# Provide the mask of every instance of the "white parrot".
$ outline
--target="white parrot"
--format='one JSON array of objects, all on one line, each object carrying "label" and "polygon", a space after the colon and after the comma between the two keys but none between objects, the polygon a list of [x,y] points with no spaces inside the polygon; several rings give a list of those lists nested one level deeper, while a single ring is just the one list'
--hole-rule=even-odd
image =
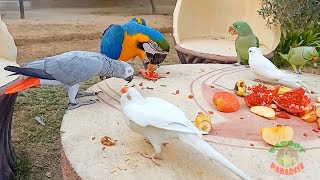
[{"label": "white parrot", "polygon": [[287,73],[279,69],[268,59],[264,57],[262,53],[260,48],[255,47],[251,47],[248,49],[249,55],[249,60],[248,62],[250,67],[258,79],[265,82],[281,84],[295,88],[301,86],[305,87],[309,92],[310,93],[311,92],[309,88],[296,76],[292,74]]},{"label": "white parrot", "polygon": [[244,179],[251,179],[250,177],[240,170],[223,156],[202,139],[202,134],[191,122],[183,111],[176,106],[162,99],[154,97],[143,98],[136,88],[126,86],[121,89],[122,95],[120,100],[123,112],[126,117],[126,122],[130,129],[139,134],[147,138],[155,149],[155,153],[151,155],[140,154],[143,156],[152,160],[155,164],[159,165],[154,159],[161,159],[161,149],[163,143],[167,143],[170,138],[177,138],[187,144],[188,144],[200,152],[212,158],[217,160],[240,177]]}]

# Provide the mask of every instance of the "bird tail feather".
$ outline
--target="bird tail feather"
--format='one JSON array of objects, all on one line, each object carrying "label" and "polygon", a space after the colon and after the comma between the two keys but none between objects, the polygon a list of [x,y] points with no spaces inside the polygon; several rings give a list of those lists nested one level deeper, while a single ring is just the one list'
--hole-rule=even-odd
[{"label": "bird tail feather", "polygon": [[282,58],[286,60],[288,60],[288,54],[285,54],[279,53]]},{"label": "bird tail feather", "polygon": [[289,76],[291,77],[283,78],[282,81],[296,84],[293,86],[301,86],[305,88],[310,94],[311,92],[311,91],[309,87],[301,80],[294,76],[293,77]]},{"label": "bird tail feather", "polygon": [[251,178],[242,171],[239,169],[229,161],[212,147],[207,143],[199,136],[195,134],[190,134],[182,133],[184,134],[180,134],[179,139],[185,143],[191,146],[200,152],[208,156],[213,159],[217,160],[218,161],[223,165],[232,171],[240,177],[247,180]]},{"label": "bird tail feather", "polygon": [[5,94],[13,94],[24,90],[32,87],[39,86],[40,86],[40,78],[28,77],[30,78],[28,78],[17,83],[7,88],[6,89]]}]

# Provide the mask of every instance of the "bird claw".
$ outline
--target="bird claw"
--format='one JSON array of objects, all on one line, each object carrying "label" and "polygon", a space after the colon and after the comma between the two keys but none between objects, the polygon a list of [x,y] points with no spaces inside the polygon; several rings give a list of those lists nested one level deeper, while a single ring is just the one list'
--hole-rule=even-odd
[{"label": "bird claw", "polygon": [[102,91],[92,92],[88,92],[82,91],[84,92],[79,91],[81,92],[78,92],[76,97],[78,98],[88,96],[94,96],[104,93]]},{"label": "bird claw", "polygon": [[146,158],[150,159],[158,166],[160,166],[160,164],[156,162],[156,160],[154,159],[162,160],[164,159],[160,156],[158,156],[155,154],[149,155],[145,153],[143,154],[144,153],[139,153],[140,155]]},{"label": "bird claw", "polygon": [[93,104],[97,102],[99,102],[99,100],[97,99],[93,99],[95,100],[90,100],[82,102],[72,103],[70,103],[67,110],[70,110],[78,108],[82,106]]}]

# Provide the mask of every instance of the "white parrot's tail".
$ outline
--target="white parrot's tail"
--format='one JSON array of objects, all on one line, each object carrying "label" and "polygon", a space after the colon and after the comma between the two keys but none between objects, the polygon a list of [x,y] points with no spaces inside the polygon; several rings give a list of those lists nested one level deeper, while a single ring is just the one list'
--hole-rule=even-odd
[{"label": "white parrot's tail", "polygon": [[239,169],[229,161],[212,147],[207,143],[200,137],[198,135],[194,134],[181,133],[178,138],[185,143],[188,144],[199,151],[200,152],[216,160],[217,160],[223,165],[232,171],[243,179],[250,180],[248,179],[252,179],[242,171]]},{"label": "white parrot's tail", "polygon": [[[311,92],[311,91],[307,85],[301,80],[294,76],[295,77],[289,76],[286,78],[281,79],[283,83],[281,83],[288,86],[292,86],[292,85],[293,84],[291,83],[296,84],[294,85],[293,86],[297,86],[297,85],[300,86],[304,87],[310,94]],[[290,84],[287,84],[288,83]]]}]

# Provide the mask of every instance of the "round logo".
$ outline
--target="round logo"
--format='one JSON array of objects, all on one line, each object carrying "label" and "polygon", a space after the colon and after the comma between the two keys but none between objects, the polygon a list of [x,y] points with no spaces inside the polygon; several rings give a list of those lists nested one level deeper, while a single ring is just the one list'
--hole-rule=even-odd
[{"label": "round logo", "polygon": [[297,164],[298,160],[299,160],[298,151],[298,150],[292,147],[288,146],[283,146],[285,147],[281,147],[278,151],[276,157],[278,164],[285,168],[289,168],[292,167]]}]

